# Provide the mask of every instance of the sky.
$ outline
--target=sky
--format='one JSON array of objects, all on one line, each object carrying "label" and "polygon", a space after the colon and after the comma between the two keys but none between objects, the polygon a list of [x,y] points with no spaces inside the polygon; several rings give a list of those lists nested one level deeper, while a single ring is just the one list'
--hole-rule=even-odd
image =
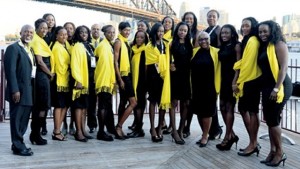
[{"label": "sky", "polygon": [[[21,26],[25,24],[33,24],[35,20],[42,17],[46,13],[52,13],[56,17],[57,25],[61,25],[68,21],[74,22],[77,25],[85,25],[90,26],[95,23],[107,23],[109,20],[109,15],[104,13],[72,7],[61,6],[53,4],[24,0],[1,0],[0,5],[0,37],[2,37],[6,34],[19,32]],[[283,15],[296,14],[300,13],[300,0],[222,0],[186,0],[190,5],[190,10],[194,12],[198,18],[199,14],[199,10],[204,7],[210,7],[219,10],[226,10],[229,14],[229,23],[239,27],[242,19],[249,16],[253,16],[259,21],[271,19],[275,16],[279,24],[281,24]],[[177,14],[179,14],[180,6],[184,0],[167,0]]]}]

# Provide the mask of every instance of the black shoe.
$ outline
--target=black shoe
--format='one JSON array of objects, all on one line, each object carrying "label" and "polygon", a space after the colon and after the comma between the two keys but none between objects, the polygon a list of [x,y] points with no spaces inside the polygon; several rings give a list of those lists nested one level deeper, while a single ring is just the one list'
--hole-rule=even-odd
[{"label": "black shoe", "polygon": [[283,163],[283,167],[287,158],[286,154],[284,153],[283,153],[280,160],[276,163],[272,163],[272,161],[266,163],[267,166],[275,167],[279,166],[282,161]]},{"label": "black shoe", "polygon": [[239,137],[237,136],[235,136],[229,140],[223,140],[222,143],[216,145],[216,148],[222,151],[226,150],[230,150],[233,144],[236,143],[236,150],[237,148],[237,144],[239,140]]},{"label": "black shoe", "polygon": [[163,129],[162,127],[163,133],[164,134],[171,134],[173,130],[173,129],[170,125],[167,129]]},{"label": "black shoe", "polygon": [[32,144],[41,145],[46,145],[47,144],[47,140],[42,138],[38,133],[37,135],[32,133],[31,132],[29,139]]},{"label": "black shoe", "polygon": [[98,131],[97,138],[98,140],[109,141],[113,141],[114,140],[112,136],[107,134],[107,133],[103,131],[104,132],[99,133]]},{"label": "black shoe", "polygon": [[89,140],[85,137],[83,138],[79,138],[77,134],[75,132],[74,137],[76,141],[84,142],[87,142]]},{"label": "black shoe", "polygon": [[14,151],[13,149],[13,154],[23,156],[32,156],[33,154],[33,152],[32,151],[27,149],[19,150],[15,149]]},{"label": "black shoe", "polygon": [[46,136],[48,132],[46,127],[45,129],[43,126],[41,133],[41,135],[45,136],[45,134]]},{"label": "black shoe", "polygon": [[264,164],[268,163],[272,161],[274,157],[274,153],[276,152],[271,152],[267,157],[266,159],[260,161],[260,163]]},{"label": "black shoe", "polygon": [[220,139],[223,132],[222,128],[220,126],[219,129],[217,133],[209,136],[208,139],[211,140],[215,140],[216,138]]},{"label": "black shoe", "polygon": [[206,143],[201,143],[200,141],[199,146],[201,148],[206,147],[206,146],[209,141],[209,140],[208,138]]},{"label": "black shoe", "polygon": [[87,135],[83,134],[86,139],[93,139],[95,138],[90,135],[86,134]]},{"label": "black shoe", "polygon": [[89,134],[90,133],[94,133],[95,128],[90,128]]},{"label": "black shoe", "polygon": [[[14,151],[18,150],[17,149],[12,143],[11,148],[11,150]],[[31,151],[31,148],[25,148],[29,151]]]},{"label": "black shoe", "polygon": [[127,136],[130,138],[144,137],[145,135],[144,130],[135,131],[137,130],[134,131],[130,133],[127,133]]},{"label": "black shoe", "polygon": [[[261,149],[261,147],[259,143],[257,143],[258,150],[259,149]],[[246,149],[244,148],[240,148],[239,151],[244,151]]]},{"label": "black shoe", "polygon": [[242,151],[244,152],[238,152],[238,155],[243,156],[249,156],[255,153],[256,153],[258,157],[260,150],[257,145],[252,151],[248,152],[249,153]]},{"label": "black shoe", "polygon": [[174,139],[175,141],[175,143],[181,145],[185,144],[185,141],[181,139],[180,140],[176,140],[174,137],[174,135],[175,134],[171,133],[172,141],[172,143]]},{"label": "black shoe", "polygon": [[185,127],[183,131],[183,138],[186,138],[190,136],[190,130]]}]

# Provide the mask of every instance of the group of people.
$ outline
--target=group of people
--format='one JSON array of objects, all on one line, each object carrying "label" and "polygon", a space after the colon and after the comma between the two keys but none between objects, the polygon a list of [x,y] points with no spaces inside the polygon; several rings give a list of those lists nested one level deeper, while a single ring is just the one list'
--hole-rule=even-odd
[{"label": "group of people", "polygon": [[[267,123],[270,139],[270,151],[266,159],[260,162],[270,166],[277,166],[287,159],[281,144],[281,130],[280,125],[282,109],[291,94],[291,82],[287,74],[288,50],[279,25],[273,21],[266,21],[258,23],[254,17],[248,17],[242,20],[241,31],[243,38],[241,42],[235,27],[227,23],[221,27],[217,23],[219,17],[219,12],[211,9],[207,14],[208,28],[201,31],[197,29],[197,19],[194,13],[186,11],[181,22],[176,25],[171,17],[167,16],[160,22],[154,23],[151,29],[147,21],[142,20],[137,23],[138,28],[131,43],[128,39],[131,31],[131,25],[127,22],[121,22],[118,27],[119,33],[115,39],[115,28],[111,25],[106,25],[101,28],[98,24],[93,25],[91,29],[84,25],[76,27],[70,21],[61,26],[56,26],[55,19],[52,14],[45,14],[44,17],[35,21],[35,31],[29,24],[22,27],[20,40],[8,47],[5,53],[5,70],[7,81],[7,98],[10,103],[10,107],[12,150],[14,154],[28,156],[33,154],[32,150],[25,146],[23,136],[26,130],[31,112],[32,116],[30,140],[33,144],[46,145],[48,141],[40,136],[47,133],[45,118],[49,109],[54,106],[54,129],[52,135],[53,140],[65,141],[67,125],[65,121],[66,112],[70,107],[71,117],[69,133],[74,134],[75,140],[85,142],[93,137],[85,130],[86,120],[91,134],[98,125],[97,140],[112,141],[116,139],[124,140],[128,138],[142,137],[146,134],[143,129],[143,118],[147,98],[149,102],[150,132],[152,142],[163,142],[163,134],[170,134],[177,144],[185,144],[184,138],[189,137],[192,118],[195,113],[202,131],[202,137],[197,143],[201,147],[206,147],[209,141],[221,136],[223,131],[219,124],[217,113],[217,98],[220,97],[220,109],[226,128],[224,140],[215,147],[222,151],[231,149],[232,145],[238,143],[239,138],[233,130],[235,104],[238,102],[238,109],[242,116],[249,138],[248,146],[239,150],[238,155],[243,156],[249,156],[255,153],[259,154],[261,148],[257,140],[257,136],[259,125],[259,104],[262,99],[264,119]],[[120,101],[118,109],[118,119],[115,125],[112,107],[112,96],[118,87],[120,97]],[[130,128],[133,132],[125,134],[122,128],[124,123],[132,112],[134,112],[134,120]],[[179,106],[180,113],[179,128],[176,127],[175,110]],[[169,128],[164,118],[167,110],[170,116]],[[158,125],[155,126],[155,112],[158,106]],[[100,38],[100,28],[105,37]],[[73,121],[77,130],[74,132]],[[111,134],[115,135],[114,139]]]}]

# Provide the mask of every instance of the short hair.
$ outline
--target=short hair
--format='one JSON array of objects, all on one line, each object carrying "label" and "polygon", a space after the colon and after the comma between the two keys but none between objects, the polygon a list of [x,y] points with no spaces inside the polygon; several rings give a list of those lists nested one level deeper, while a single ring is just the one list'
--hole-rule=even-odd
[{"label": "short hair", "polygon": [[102,27],[101,31],[105,34],[108,30],[108,28],[113,27],[112,25],[106,25]]},{"label": "short hair", "polygon": [[220,17],[220,15],[218,11],[214,9],[209,10],[207,13],[207,17],[210,12],[215,12],[216,13],[218,18]]},{"label": "short hair", "polygon": [[44,19],[40,18],[36,20],[34,24],[35,26],[35,30],[37,30],[42,23],[46,23],[47,25],[47,21]]},{"label": "short hair", "polygon": [[131,27],[129,23],[130,22],[120,22],[118,28],[120,31],[128,27]]}]

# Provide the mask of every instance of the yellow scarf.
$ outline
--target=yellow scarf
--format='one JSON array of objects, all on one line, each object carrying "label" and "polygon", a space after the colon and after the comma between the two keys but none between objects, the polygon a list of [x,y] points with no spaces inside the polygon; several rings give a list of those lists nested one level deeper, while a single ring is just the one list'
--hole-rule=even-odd
[{"label": "yellow scarf", "polygon": [[167,41],[168,41],[169,44],[171,42],[173,37],[172,38],[171,31],[172,30],[168,30],[163,36],[163,39]]},{"label": "yellow scarf", "polygon": [[65,47],[57,41],[56,41],[52,49],[54,64],[54,72],[56,75],[57,92],[68,92],[69,90],[69,79],[70,71],[69,73],[70,59],[70,55]]},{"label": "yellow scarf", "polygon": [[88,94],[89,80],[88,67],[86,50],[83,44],[79,42],[78,42],[73,46],[71,57],[72,55],[71,64],[71,70],[72,76],[75,80],[75,87],[78,82],[82,84],[83,88],[84,89],[79,90],[74,88],[73,91],[72,100],[76,100],[75,99],[80,97],[81,94]]},{"label": "yellow scarf", "polygon": [[151,43],[148,43],[145,49],[146,63],[146,65],[154,64],[158,64],[158,67],[160,75],[164,81],[163,86],[161,98],[161,102],[159,106],[160,108],[165,110],[170,108],[171,104],[170,94],[171,96],[170,89],[170,63],[169,46],[168,44],[164,42],[165,49],[166,53],[165,54],[161,54],[157,47],[153,47]]},{"label": "yellow scarf", "polygon": [[131,61],[132,69],[132,75],[133,87],[135,94],[136,100],[137,98],[137,96],[136,91],[138,83],[139,73],[140,60],[142,51],[146,50],[145,49],[145,44],[144,44],[138,48],[137,45],[134,45],[132,48],[134,54]]},{"label": "yellow scarf", "polygon": [[128,49],[126,45],[127,42],[128,44],[128,42],[127,38],[123,37],[120,33],[118,36],[119,41],[120,39],[121,44],[121,48],[120,63],[120,75],[123,76],[128,76],[128,75],[130,72],[130,65],[128,53]]},{"label": "yellow scarf", "polygon": [[242,58],[234,64],[234,70],[240,70],[239,76],[237,82],[238,87],[239,89],[239,93],[235,94],[236,98],[242,97],[243,95],[243,91],[244,83],[255,79],[259,77],[261,74],[261,70],[258,65],[257,63],[257,59],[259,47],[259,42],[255,36],[252,36],[248,41],[244,50]]},{"label": "yellow scarf", "polygon": [[35,55],[38,55],[44,57],[50,57],[51,71],[51,73],[54,73],[54,61],[52,56],[52,52],[50,48],[44,39],[43,39],[38,35],[35,33],[33,37],[33,39],[30,43],[30,45],[33,50]]},{"label": "yellow scarf", "polygon": [[105,38],[104,38],[95,50],[95,56],[99,58],[96,67],[94,76],[96,88],[96,94],[103,92],[113,93],[114,86],[116,82],[114,64],[114,59],[113,50],[111,45],[109,41]]},{"label": "yellow scarf", "polygon": [[67,40],[66,42],[66,47],[69,53],[71,54],[72,52],[72,47],[73,47]]},{"label": "yellow scarf", "polygon": [[[210,54],[214,64],[214,78],[215,88],[217,95],[220,91],[221,79],[221,62],[219,62],[218,55],[218,51],[220,50],[214,47],[210,46]],[[193,49],[193,55],[192,59],[193,59],[195,55],[196,55],[200,48],[201,47],[198,47]]]},{"label": "yellow scarf", "polygon": [[[277,57],[275,52],[275,48],[274,44],[270,43],[269,44],[267,48],[267,53],[268,59],[272,73],[273,76],[275,80],[276,83],[278,79],[279,67]],[[281,103],[283,101],[284,95],[284,86],[281,84],[279,88],[279,92],[277,94],[277,103]]]}]

